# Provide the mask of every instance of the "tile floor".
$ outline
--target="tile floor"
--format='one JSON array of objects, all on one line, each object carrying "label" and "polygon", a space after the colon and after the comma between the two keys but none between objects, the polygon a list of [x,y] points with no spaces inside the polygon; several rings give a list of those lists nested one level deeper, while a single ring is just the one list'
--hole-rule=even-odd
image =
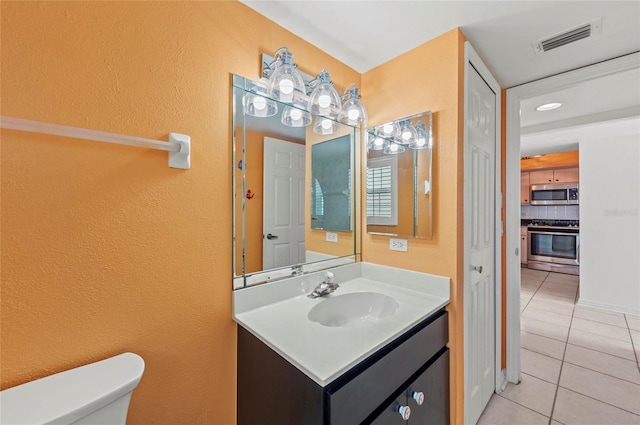
[{"label": "tile floor", "polygon": [[613,425],[640,424],[640,317],[575,305],[580,277],[522,268],[521,300],[521,383],[517,385],[509,384],[500,395],[493,395],[479,421],[478,425],[523,425],[527,424],[558,425]]}]

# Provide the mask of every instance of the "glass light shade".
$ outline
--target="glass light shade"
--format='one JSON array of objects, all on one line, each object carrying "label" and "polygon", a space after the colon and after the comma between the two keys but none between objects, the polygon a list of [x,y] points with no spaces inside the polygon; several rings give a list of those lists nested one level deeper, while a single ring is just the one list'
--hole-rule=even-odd
[{"label": "glass light shade", "polygon": [[338,123],[328,118],[322,117],[318,116],[320,117],[316,117],[313,127],[313,132],[317,134],[326,135],[332,134],[336,132],[338,128]]},{"label": "glass light shade", "polygon": [[248,93],[243,98],[243,105],[245,114],[257,117],[270,117],[275,115],[278,111],[276,102],[272,99],[267,98],[258,94]]},{"label": "glass light shade", "polygon": [[273,72],[269,79],[268,90],[269,97],[285,103],[293,103],[296,97],[302,97],[306,95],[305,87],[303,79],[300,73],[293,65],[285,63],[277,67]]},{"label": "glass light shade", "polygon": [[368,148],[371,150],[381,151],[388,147],[390,143],[389,141],[381,137],[375,135],[369,134],[368,144]]},{"label": "glass light shade", "polygon": [[399,125],[395,122],[391,122],[378,126],[376,129],[376,133],[385,138],[390,139],[395,139],[400,136],[400,130]]},{"label": "glass light shade", "polygon": [[297,108],[291,107],[285,107],[282,113],[281,122],[285,125],[291,127],[306,127],[312,122],[312,118],[310,113],[306,111]]},{"label": "glass light shade", "polygon": [[406,147],[404,145],[397,143],[391,143],[382,151],[386,154],[398,154],[402,153],[406,151]]},{"label": "glass light shade", "polygon": [[410,120],[407,120],[400,123],[400,135],[398,139],[398,142],[406,145],[410,145],[416,142],[417,136],[416,128],[412,125]]},{"label": "glass light shade", "polygon": [[360,99],[351,97],[353,98],[346,101],[340,110],[339,119],[343,123],[354,126],[365,126],[368,118],[366,109]]},{"label": "glass light shade", "polygon": [[413,143],[410,146],[410,148],[415,149],[426,149],[432,147],[432,140],[430,134],[426,130],[425,125],[421,122],[415,127],[417,136]]},{"label": "glass light shade", "polygon": [[324,70],[318,75],[317,79],[318,85],[313,90],[308,101],[308,109],[312,114],[317,115],[337,118],[338,112],[341,108],[342,104],[340,97],[336,90],[335,90],[331,81],[329,73]]}]

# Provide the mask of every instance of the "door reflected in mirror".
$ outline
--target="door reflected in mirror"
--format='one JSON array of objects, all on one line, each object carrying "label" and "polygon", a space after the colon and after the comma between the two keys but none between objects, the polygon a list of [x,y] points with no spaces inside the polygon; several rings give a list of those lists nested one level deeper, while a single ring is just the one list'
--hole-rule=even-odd
[{"label": "door reflected in mirror", "polygon": [[[315,134],[312,125],[295,127],[283,124],[283,120],[291,125],[292,106],[267,98],[265,102],[255,98],[254,83],[240,76],[234,76],[233,99],[234,227],[234,288],[267,281],[297,273],[302,265],[316,271],[341,263],[355,261],[354,210],[354,150],[357,134],[356,128],[332,120],[330,134]],[[256,114],[255,109],[269,113]]]},{"label": "door reflected in mirror", "polygon": [[432,127],[432,114],[428,111],[375,127],[367,129],[367,164],[366,189],[367,233],[374,234],[424,239],[431,239],[433,235],[432,201],[433,197],[432,166],[433,134]]}]

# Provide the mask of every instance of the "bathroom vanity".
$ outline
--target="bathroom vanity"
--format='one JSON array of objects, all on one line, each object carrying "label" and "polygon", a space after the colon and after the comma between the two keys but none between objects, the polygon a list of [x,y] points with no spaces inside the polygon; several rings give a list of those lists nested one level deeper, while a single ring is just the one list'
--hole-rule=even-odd
[{"label": "bathroom vanity", "polygon": [[449,279],[437,276],[365,263],[357,263],[332,269],[341,288],[327,297],[312,299],[307,296],[322,279],[322,271],[267,284],[234,291],[234,317],[238,324],[238,424],[289,424],[348,425],[364,423],[383,424],[449,424],[449,382],[448,315],[443,307],[449,302]]}]

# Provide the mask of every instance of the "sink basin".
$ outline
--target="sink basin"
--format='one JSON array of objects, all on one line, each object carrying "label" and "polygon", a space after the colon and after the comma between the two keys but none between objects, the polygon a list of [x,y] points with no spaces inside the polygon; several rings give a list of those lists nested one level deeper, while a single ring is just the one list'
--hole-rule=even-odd
[{"label": "sink basin", "polygon": [[395,299],[379,293],[373,292],[357,292],[329,297],[323,300],[309,311],[308,318],[312,321],[328,327],[351,327],[360,326],[364,324],[376,322],[383,318],[393,315],[399,306]]}]

